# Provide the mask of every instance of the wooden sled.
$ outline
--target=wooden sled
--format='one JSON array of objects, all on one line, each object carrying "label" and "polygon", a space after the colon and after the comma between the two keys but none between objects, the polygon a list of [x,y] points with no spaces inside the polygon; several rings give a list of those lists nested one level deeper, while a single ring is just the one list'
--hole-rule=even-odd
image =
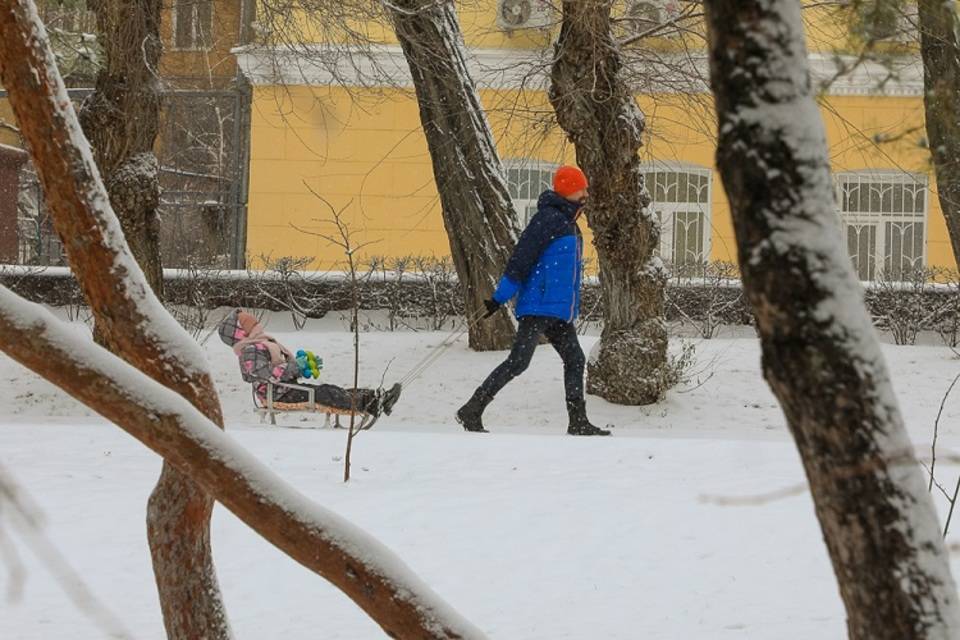
[{"label": "wooden sled", "polygon": [[[303,413],[326,414],[325,427],[331,427],[331,416],[334,421],[333,428],[344,428],[340,422],[340,416],[351,416],[352,411],[319,404],[314,401],[315,395],[315,388],[290,383],[276,382],[267,382],[267,395],[265,404],[258,399],[255,387],[253,391],[255,410],[260,416],[260,423],[264,423],[269,415],[271,425],[276,425],[276,413]],[[308,401],[300,403],[289,403],[274,400],[275,387],[297,389],[308,393]],[[355,414],[359,421],[357,428],[361,430],[367,430],[373,427],[378,417],[364,411],[356,411]]]}]

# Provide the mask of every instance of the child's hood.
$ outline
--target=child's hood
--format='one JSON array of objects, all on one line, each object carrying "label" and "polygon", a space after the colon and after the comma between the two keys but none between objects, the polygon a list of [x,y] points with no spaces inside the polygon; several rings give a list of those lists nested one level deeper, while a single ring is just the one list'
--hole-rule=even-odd
[{"label": "child's hood", "polygon": [[235,309],[222,321],[219,330],[219,335],[222,341],[228,346],[232,347],[241,341],[248,338],[262,333],[262,329],[256,318],[252,315],[240,309]]}]

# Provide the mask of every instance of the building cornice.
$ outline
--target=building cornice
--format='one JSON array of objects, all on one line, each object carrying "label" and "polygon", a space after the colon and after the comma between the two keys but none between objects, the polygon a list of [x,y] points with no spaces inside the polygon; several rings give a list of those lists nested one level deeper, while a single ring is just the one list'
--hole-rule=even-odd
[{"label": "building cornice", "polygon": [[[304,45],[295,50],[249,46],[234,49],[241,70],[253,85],[370,86],[412,88],[412,78],[400,45],[377,45],[362,50],[345,46],[336,48],[319,45]],[[817,90],[833,96],[872,96],[917,97],[923,94],[923,72],[919,56],[900,57],[887,64],[870,61],[857,61],[854,57],[814,53],[809,56],[811,76]],[[518,49],[474,48],[468,51],[468,67],[478,88],[545,90],[549,82],[549,52]],[[637,75],[638,93],[664,93],[707,92],[707,56],[677,55],[644,62],[652,71]]]}]

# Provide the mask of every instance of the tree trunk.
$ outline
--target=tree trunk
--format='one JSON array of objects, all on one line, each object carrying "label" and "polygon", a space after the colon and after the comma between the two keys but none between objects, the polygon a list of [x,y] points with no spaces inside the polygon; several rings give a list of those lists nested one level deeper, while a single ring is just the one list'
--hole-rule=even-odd
[{"label": "tree trunk", "polygon": [[165,461],[159,480],[148,501],[147,516],[147,531],[153,566],[167,636],[170,640],[197,638],[228,640],[232,636],[213,561],[210,539],[210,524],[214,500],[192,480]]},{"label": "tree trunk", "polygon": [[944,640],[960,636],[960,609],[935,511],[903,423],[882,354],[838,227],[824,128],[811,87],[799,0],[712,0],[707,2],[711,78],[719,121],[718,166],[731,204],[744,288],[758,322],[762,345],[764,376],[779,401],[802,458],[816,510],[847,612],[849,638],[856,640]]},{"label": "tree trunk", "polygon": [[95,160],[107,189],[113,209],[119,219],[130,249],[157,296],[163,298],[163,283],[160,251],[158,209],[160,201],[159,166],[154,151],[159,125],[161,90],[158,68],[162,47],[159,31],[162,8],[161,0],[138,0],[131,2],[116,0],[88,0],[88,5],[96,14],[100,45],[103,49],[102,65],[97,75],[94,93],[86,100],[80,114],[82,126],[93,150]]},{"label": "tree trunk", "polygon": [[[168,355],[170,348],[186,335],[170,336],[153,324],[167,315],[161,306],[145,313],[132,300],[145,295],[142,278],[136,278],[125,265],[118,269],[113,238],[100,242],[89,235],[108,222],[83,213],[81,201],[95,197],[89,193],[81,194],[50,172],[74,151],[65,149],[67,142],[51,121],[40,121],[41,106],[55,85],[38,58],[40,50],[31,50],[32,58],[19,49],[17,36],[32,28],[27,19],[28,2],[4,2],[0,19],[7,28],[5,58],[18,64],[3,66],[3,82],[19,120],[24,121],[24,114],[34,114],[36,121],[23,125],[58,232],[67,251],[68,259],[95,316],[98,341],[163,384],[181,392],[214,421],[222,425],[219,402],[209,374],[202,369],[203,352],[192,353],[188,364]],[[154,74],[161,49],[159,35],[160,1],[128,3],[104,0],[95,4],[106,64],[98,76],[96,91],[85,111],[85,130],[89,132],[100,171],[130,247],[155,295],[147,299],[154,303],[162,290],[157,211],[159,202],[158,167],[152,150],[158,128],[159,82]],[[197,485],[169,466],[165,466],[147,508],[148,534],[165,626],[169,638],[228,638],[230,634],[213,565],[208,531],[213,502]],[[37,78],[26,75],[32,62],[36,65]],[[81,158],[70,158],[80,166]]]},{"label": "tree trunk", "polygon": [[[76,334],[39,305],[22,300],[5,288],[0,286],[0,350],[64,390],[142,442],[192,478],[249,527],[294,560],[331,582],[367,613],[383,629],[387,637],[408,640],[482,640],[485,635],[450,608],[395,555],[368,534],[299,493],[177,395]],[[197,635],[190,638],[201,640],[211,636]],[[313,634],[325,638],[323,631]]]},{"label": "tree trunk", "polygon": [[667,331],[664,316],[666,278],[659,259],[654,255],[659,243],[659,225],[647,208],[650,201],[640,168],[639,154],[645,122],[622,72],[621,57],[611,31],[611,0],[564,0],[562,29],[556,45],[549,96],[559,123],[575,147],[578,163],[590,179],[590,196],[585,211],[599,259],[604,326],[599,345],[588,363],[587,391],[619,404],[637,405],[655,403],[675,381],[667,356]]},{"label": "tree trunk", "polygon": [[[491,297],[518,236],[516,217],[491,131],[465,61],[465,46],[453,2],[449,0],[396,0],[389,5],[394,26],[410,69],[418,100],[421,120],[430,152],[452,256],[463,291],[466,316],[472,319],[484,309],[483,301]],[[513,323],[506,313],[501,312],[489,320],[477,322],[469,331],[469,345],[476,350],[500,350],[510,348],[514,331]]]},{"label": "tree trunk", "polygon": [[[31,0],[0,0],[0,77],[27,142],[58,234],[63,239],[73,273],[113,348],[135,364],[128,365],[69,330],[38,305],[27,303],[0,286],[0,350],[53,382],[151,447],[279,549],[337,586],[374,619],[390,637],[447,640],[484,637],[482,633],[461,618],[374,539],[299,494],[223,434],[219,401],[201,349],[169,315],[149,288],[124,239],[57,69],[45,32]],[[190,638],[214,638],[227,629],[201,628],[195,618],[225,621],[225,614],[213,615],[205,608],[220,600],[202,595],[199,602],[186,602],[179,614],[194,626],[183,633]],[[190,583],[200,571],[213,578],[204,565],[185,565]],[[198,521],[194,514],[183,513],[189,523]],[[177,546],[185,539],[174,531]],[[178,497],[191,502],[190,493]]]},{"label": "tree trunk", "polygon": [[960,269],[960,20],[955,2],[940,0],[919,0],[918,7],[921,50],[924,69],[924,99],[927,136],[935,171],[938,197],[946,223],[955,259]]}]

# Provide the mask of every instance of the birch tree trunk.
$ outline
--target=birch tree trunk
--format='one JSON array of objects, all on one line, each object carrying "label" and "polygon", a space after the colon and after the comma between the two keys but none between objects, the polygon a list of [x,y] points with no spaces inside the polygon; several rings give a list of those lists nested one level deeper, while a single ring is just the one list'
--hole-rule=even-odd
[{"label": "birch tree trunk", "polygon": [[960,636],[960,609],[935,511],[906,433],[879,344],[864,305],[862,292],[840,238],[823,123],[811,89],[799,0],[707,0],[711,79],[719,121],[717,163],[731,204],[744,289],[757,319],[762,346],[764,376],[779,401],[802,458],[818,517],[846,609],[849,638],[856,640],[945,640]]},{"label": "birch tree trunk", "polygon": [[612,0],[564,0],[561,32],[556,43],[549,96],[560,125],[576,148],[577,162],[590,179],[590,196],[585,211],[598,256],[605,323],[601,338],[587,366],[587,390],[614,403],[633,405],[654,403],[675,382],[667,356],[668,339],[664,315],[666,277],[655,253],[660,238],[659,225],[647,208],[650,201],[640,168],[639,152],[645,121],[624,77],[620,53],[611,31]]},{"label": "birch tree trunk", "polygon": [[[449,0],[393,0],[389,5],[394,27],[410,69],[418,101],[421,121],[428,145],[452,256],[464,292],[466,316],[470,318],[484,309],[483,301],[491,297],[518,237],[516,215],[509,194],[504,173],[487,119],[466,63],[465,46],[453,2]],[[507,313],[500,312],[488,320],[476,323],[469,331],[469,345],[476,350],[501,350],[509,348],[514,334],[513,324]]]},{"label": "birch tree trunk", "polygon": [[[84,170],[82,151],[76,148],[78,132],[49,112],[49,100],[67,100],[48,49],[41,37],[34,5],[27,0],[0,0],[0,77],[30,148],[57,233],[66,249],[69,263],[93,312],[100,341],[112,351],[163,384],[183,394],[208,417],[222,427],[219,399],[208,372],[203,368],[204,356],[193,341],[175,325],[148,286],[138,265],[118,262],[116,244],[126,242],[122,234],[90,208],[100,194],[88,185],[78,185],[62,178],[64,164],[76,171]],[[158,24],[160,3],[133,7],[121,2],[99,3],[98,17],[108,51],[106,68],[98,80],[98,94],[87,128],[96,134],[97,154],[106,165],[111,200],[127,219],[126,230],[135,239],[134,246],[156,248],[156,229],[136,221],[154,219],[159,193],[152,146],[157,126],[156,82],[143,67],[159,56]],[[212,559],[208,530],[213,502],[196,484],[166,464],[148,504],[148,535],[166,630],[169,638],[229,638],[230,633]],[[159,258],[136,256],[146,272],[160,278]]]},{"label": "birch tree trunk", "polygon": [[955,260],[960,268],[960,19],[957,14],[957,4],[951,0],[918,0],[918,11],[922,58],[924,70],[924,101],[927,136],[935,171],[938,197],[946,222]]}]

